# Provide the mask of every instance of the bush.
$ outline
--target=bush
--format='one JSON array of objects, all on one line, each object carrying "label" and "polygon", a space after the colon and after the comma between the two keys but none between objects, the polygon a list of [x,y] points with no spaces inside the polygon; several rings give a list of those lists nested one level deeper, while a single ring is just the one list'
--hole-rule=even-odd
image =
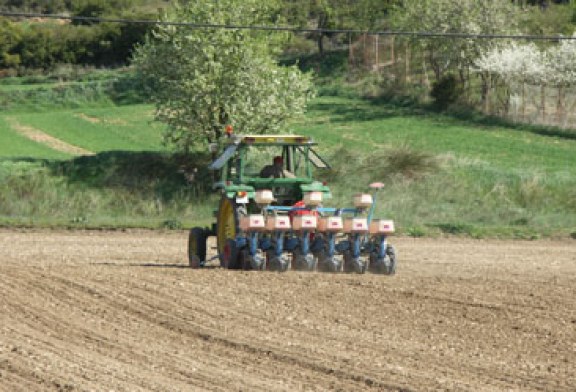
[{"label": "bush", "polygon": [[440,110],[445,110],[452,104],[457,102],[462,92],[462,89],[456,77],[452,73],[444,76],[436,82],[433,85],[430,95],[434,100],[434,106]]}]

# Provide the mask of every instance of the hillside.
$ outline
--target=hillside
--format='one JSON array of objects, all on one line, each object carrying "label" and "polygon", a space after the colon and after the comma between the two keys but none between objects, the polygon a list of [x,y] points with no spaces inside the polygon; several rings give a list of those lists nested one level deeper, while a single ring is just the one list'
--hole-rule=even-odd
[{"label": "hillside", "polygon": [[[334,188],[335,204],[348,204],[352,193],[362,189],[372,180],[384,180],[387,185],[379,212],[396,220],[401,231],[414,236],[431,235],[443,232],[476,236],[518,236],[524,238],[553,235],[569,235],[576,231],[576,140],[571,132],[544,128],[512,126],[483,119],[461,119],[435,113],[424,108],[398,106],[393,103],[351,97],[321,96],[312,103],[305,118],[290,127],[293,132],[313,135],[320,144],[320,151],[332,161],[335,171],[317,174]],[[208,224],[215,201],[209,194],[209,181],[202,170],[207,159],[204,152],[194,155],[191,161],[171,156],[162,144],[162,125],[152,121],[152,107],[146,104],[118,105],[100,103],[93,107],[87,103],[75,109],[23,109],[4,112],[0,115],[1,196],[0,221],[10,225],[97,227],[101,226],[144,227],[187,227],[197,223]],[[183,165],[200,167],[200,181],[188,184],[180,170]]]}]

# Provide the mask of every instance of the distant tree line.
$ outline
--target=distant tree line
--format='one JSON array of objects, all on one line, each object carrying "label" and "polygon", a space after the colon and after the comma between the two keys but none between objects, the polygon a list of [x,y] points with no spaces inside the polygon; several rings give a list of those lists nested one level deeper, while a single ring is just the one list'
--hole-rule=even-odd
[{"label": "distant tree line", "polygon": [[[99,23],[73,19],[69,21],[4,18],[0,17],[0,69],[24,69],[31,68],[50,69],[61,63],[100,66],[112,66],[123,65],[129,62],[135,45],[142,42],[153,26],[140,24]],[[455,31],[460,30],[476,32],[493,32],[499,24],[492,26],[490,21],[484,26],[470,25],[466,19],[478,13],[483,14],[496,12],[482,4],[493,4],[493,2],[478,2],[470,15],[467,8],[457,2],[446,1],[412,0],[269,0],[265,2],[277,8],[276,14],[271,16],[269,24],[286,25],[305,28],[331,29],[378,30],[391,28],[421,30],[430,29]],[[200,1],[134,0],[0,0],[0,10],[61,14],[71,16],[158,20],[160,16],[156,10],[160,7],[175,7],[178,2],[182,6]],[[572,0],[573,16],[567,16],[573,24],[560,22],[556,14],[543,12],[531,19],[522,22],[520,13],[512,11],[502,27],[518,26],[522,31],[533,34],[572,33],[576,19],[576,2]],[[496,4],[498,9],[528,7],[535,9],[543,4],[566,3],[570,0],[513,0]],[[313,45],[321,56],[325,53],[325,41],[333,35],[328,32],[310,32],[305,35],[307,44]],[[429,47],[429,53],[435,56],[443,51],[457,55],[464,53],[444,48],[441,40],[423,42],[440,48]],[[431,60],[436,72],[441,72],[442,64]],[[456,14],[445,13],[454,5]],[[465,47],[466,55],[477,48]],[[421,9],[430,10],[425,14],[412,11]]]},{"label": "distant tree line", "polygon": [[[97,23],[80,20],[60,21],[50,19],[42,20],[35,19],[18,21],[0,17],[0,68],[34,68],[49,69],[61,63],[101,66],[114,66],[126,64],[129,60],[135,44],[142,41],[152,26],[139,24]],[[134,7],[134,0],[83,0],[79,1],[63,0],[37,1],[31,0],[0,0],[0,9],[23,12],[58,13],[70,16],[91,17],[110,17],[130,19],[158,19],[156,12],[144,11]]]}]

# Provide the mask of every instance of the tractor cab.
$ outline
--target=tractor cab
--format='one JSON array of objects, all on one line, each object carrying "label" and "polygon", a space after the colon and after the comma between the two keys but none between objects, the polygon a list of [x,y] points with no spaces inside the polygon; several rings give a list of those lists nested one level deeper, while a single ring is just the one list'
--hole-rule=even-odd
[{"label": "tractor cab", "polygon": [[329,164],[312,148],[317,144],[309,137],[294,135],[231,135],[226,141],[222,153],[212,163],[209,168],[218,172],[217,180],[214,184],[214,188],[225,193],[227,197],[232,198],[239,194],[245,194],[249,199],[253,199],[256,191],[263,189],[272,189],[277,203],[283,205],[290,205],[300,200],[305,192],[321,191],[327,199],[331,196],[329,188],[313,178],[313,169],[330,169]]}]

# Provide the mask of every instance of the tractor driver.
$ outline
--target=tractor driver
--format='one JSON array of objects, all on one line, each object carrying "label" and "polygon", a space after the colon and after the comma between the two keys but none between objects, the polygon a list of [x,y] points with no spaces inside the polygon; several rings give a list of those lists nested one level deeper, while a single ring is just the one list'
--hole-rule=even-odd
[{"label": "tractor driver", "polygon": [[284,169],[284,164],[282,156],[275,156],[273,160],[273,165],[268,165],[263,168],[260,173],[260,177],[265,178],[273,177],[276,178],[295,178],[294,174],[289,171]]}]

